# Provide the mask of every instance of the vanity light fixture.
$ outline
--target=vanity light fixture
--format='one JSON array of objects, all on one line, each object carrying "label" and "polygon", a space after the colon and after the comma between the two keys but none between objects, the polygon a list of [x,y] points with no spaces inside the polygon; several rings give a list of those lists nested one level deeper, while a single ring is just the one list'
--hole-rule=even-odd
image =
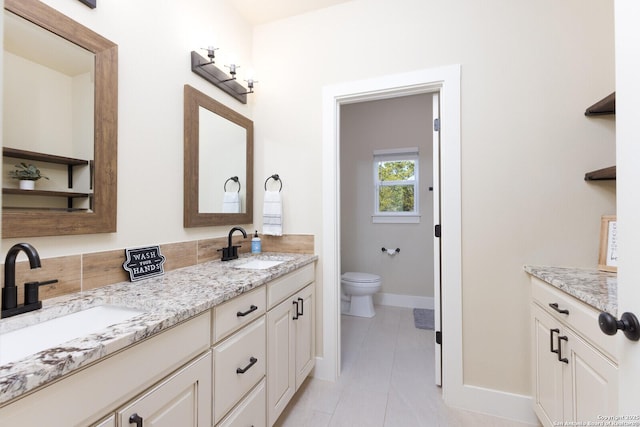
[{"label": "vanity light fixture", "polygon": [[248,90],[236,80],[236,76],[238,65],[233,63],[226,66],[229,70],[229,75],[215,65],[215,51],[217,48],[210,46],[203,50],[207,50],[208,61],[195,51],[191,51],[191,70],[198,75],[236,99],[243,104],[247,103],[246,95],[254,92],[254,83],[257,83],[251,78],[245,80],[248,85]]},{"label": "vanity light fixture", "polygon": [[219,49],[213,46],[209,46],[203,50],[207,50],[207,55],[209,59],[210,60],[208,64],[214,64],[215,62],[215,50],[217,50]]}]

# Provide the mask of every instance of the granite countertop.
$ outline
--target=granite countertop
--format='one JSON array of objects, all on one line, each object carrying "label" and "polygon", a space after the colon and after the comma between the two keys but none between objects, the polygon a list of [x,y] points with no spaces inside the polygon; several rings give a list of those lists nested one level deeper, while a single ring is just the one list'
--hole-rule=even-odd
[{"label": "granite countertop", "polygon": [[[113,353],[158,333],[208,310],[215,306],[317,260],[317,255],[301,254],[264,253],[259,255],[242,254],[239,259],[225,262],[213,261],[171,271],[161,276],[135,282],[126,282],[46,300],[41,310],[0,320],[0,334],[92,307],[107,304],[144,310],[143,314],[89,335],[81,337],[0,366],[0,405]],[[269,260],[286,260],[282,264],[263,270],[235,268],[254,258]]]},{"label": "granite countertop", "polygon": [[617,317],[617,274],[591,269],[585,269],[565,267],[531,266],[526,264],[523,269],[533,276],[538,278],[589,305],[601,311],[605,311]]}]

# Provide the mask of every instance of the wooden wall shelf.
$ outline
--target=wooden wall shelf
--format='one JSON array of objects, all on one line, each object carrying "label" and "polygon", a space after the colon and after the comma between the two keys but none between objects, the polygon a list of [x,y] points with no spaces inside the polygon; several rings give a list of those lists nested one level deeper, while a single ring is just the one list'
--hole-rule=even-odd
[{"label": "wooden wall shelf", "polygon": [[[30,160],[48,163],[67,165],[68,188],[73,188],[73,168],[76,166],[92,166],[92,161],[81,159],[54,155],[12,148],[7,147],[3,147],[3,156],[17,159]],[[62,197],[67,198],[68,207],[66,209],[58,208],[41,208],[44,210],[66,210],[64,211],[88,210],[84,208],[73,208],[73,199],[79,198],[91,198],[93,193],[86,193],[67,191],[37,190],[24,190],[16,188],[3,188],[1,193],[9,195],[41,196],[50,197]],[[90,180],[90,186],[92,190],[93,185],[92,180]],[[90,206],[94,200],[90,199]],[[8,209],[8,207],[3,207],[3,209]],[[94,170],[91,170],[91,176]],[[39,208],[30,208],[34,210]],[[28,209],[26,208],[17,208],[20,209]]]},{"label": "wooden wall shelf", "polygon": [[585,174],[585,181],[608,180],[616,180],[616,166],[609,167],[590,172]]},{"label": "wooden wall shelf", "polygon": [[585,114],[587,116],[610,115],[615,114],[615,91],[609,95],[586,109]]},{"label": "wooden wall shelf", "polygon": [[62,164],[75,166],[76,165],[85,165],[90,164],[88,160],[60,156],[41,153],[11,148],[7,147],[3,147],[3,156],[21,159],[39,161],[50,163]]},{"label": "wooden wall shelf", "polygon": [[70,192],[62,191],[38,190],[26,190],[15,188],[3,188],[1,192],[4,194],[23,195],[36,196],[63,197],[72,198],[86,198],[92,195],[89,193]]}]

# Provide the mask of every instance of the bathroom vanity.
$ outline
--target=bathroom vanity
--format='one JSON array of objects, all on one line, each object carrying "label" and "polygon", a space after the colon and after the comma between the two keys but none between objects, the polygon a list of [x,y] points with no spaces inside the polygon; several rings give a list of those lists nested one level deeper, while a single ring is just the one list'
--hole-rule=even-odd
[{"label": "bathroom vanity", "polygon": [[230,262],[215,261],[172,271],[163,276],[132,283],[123,283],[45,301],[42,311],[0,320],[0,335],[67,314],[105,305],[133,308],[143,313],[97,331],[0,365],[0,418],[3,424],[26,426],[142,426],[145,421],[165,425],[196,426],[272,425],[302,382],[310,373],[315,361],[314,281],[316,255],[268,254],[245,256]]},{"label": "bathroom vanity", "polygon": [[545,427],[570,422],[600,422],[617,413],[618,367],[618,340],[624,339],[621,333],[612,336],[604,334],[600,329],[598,319],[602,311],[617,317],[617,286],[616,274],[584,269],[569,268],[525,266],[525,270],[531,275],[532,296],[531,305],[532,333],[532,376],[534,410],[540,421]]}]

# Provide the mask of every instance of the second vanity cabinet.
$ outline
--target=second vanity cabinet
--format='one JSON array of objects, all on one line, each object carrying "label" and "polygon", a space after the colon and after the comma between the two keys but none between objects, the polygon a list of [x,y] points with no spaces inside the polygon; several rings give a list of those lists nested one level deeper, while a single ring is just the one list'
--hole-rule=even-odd
[{"label": "second vanity cabinet", "polygon": [[567,294],[532,276],[532,312],[534,409],[540,421],[545,427],[564,422],[573,422],[600,421],[599,417],[617,414],[617,402],[618,374],[616,344],[617,336],[608,336],[599,331],[598,320],[599,311]]},{"label": "second vanity cabinet", "polygon": [[313,265],[310,265],[291,274],[269,284],[268,288],[267,339],[268,350],[267,385],[267,412],[269,425],[273,425],[304,380],[310,374],[315,362],[315,316],[313,279],[314,275]]}]

